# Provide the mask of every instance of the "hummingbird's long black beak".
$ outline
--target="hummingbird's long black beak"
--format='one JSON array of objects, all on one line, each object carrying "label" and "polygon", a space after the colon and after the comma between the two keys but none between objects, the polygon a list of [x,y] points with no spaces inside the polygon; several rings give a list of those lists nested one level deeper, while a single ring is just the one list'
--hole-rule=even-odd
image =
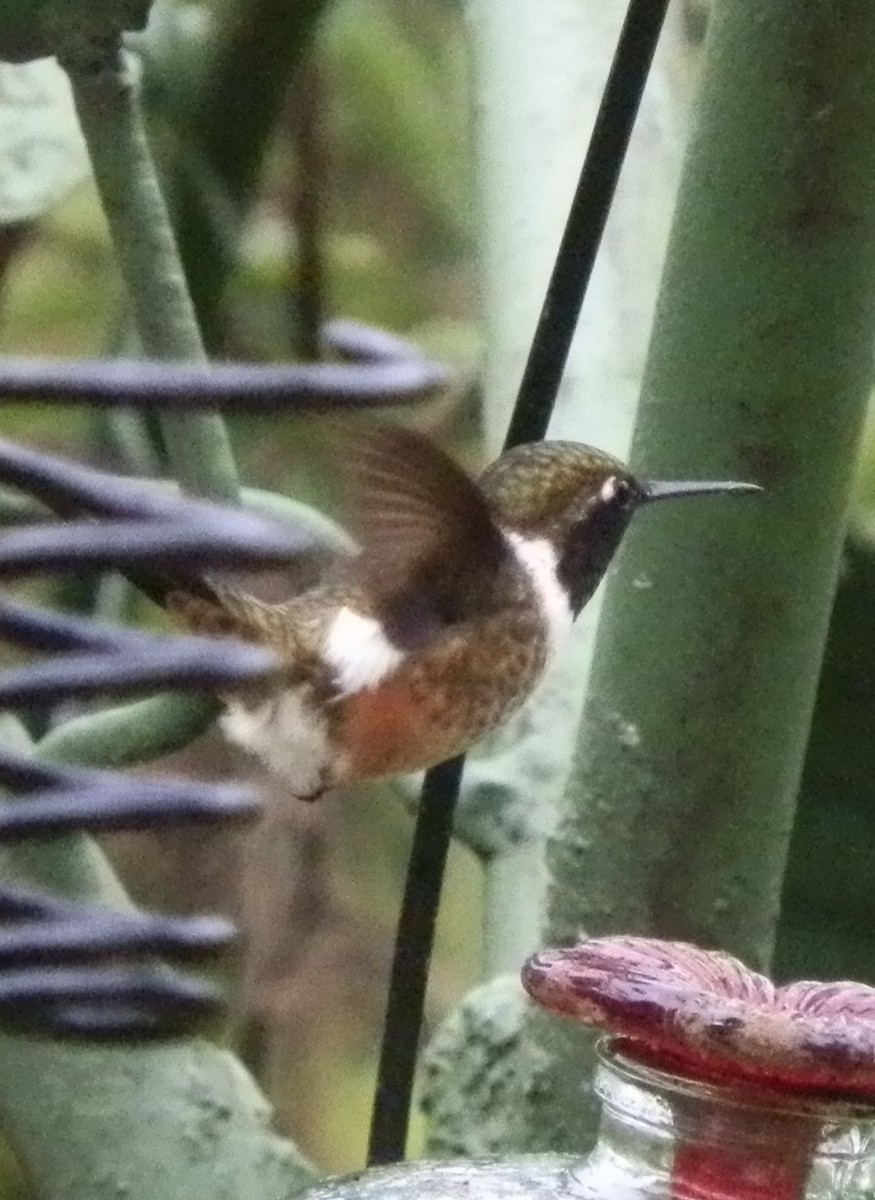
[{"label": "hummingbird's long black beak", "polygon": [[753,483],[727,481],[651,481],[643,485],[642,502],[647,502],[685,496],[707,494],[750,494],[763,492],[763,488]]}]

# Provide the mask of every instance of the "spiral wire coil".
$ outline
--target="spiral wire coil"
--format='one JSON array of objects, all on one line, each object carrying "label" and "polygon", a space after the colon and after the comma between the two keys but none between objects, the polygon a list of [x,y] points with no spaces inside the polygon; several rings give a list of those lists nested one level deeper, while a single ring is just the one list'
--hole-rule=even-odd
[{"label": "spiral wire coil", "polygon": [[[165,1037],[192,1031],[221,1006],[220,990],[207,980],[184,973],[179,965],[207,962],[228,946],[236,931],[227,920],[205,916],[182,918],[139,911],[116,911],[3,882],[0,893],[0,1024],[51,1036],[106,1038]],[[31,520],[5,531],[0,539],[0,580],[105,568],[159,575],[276,566],[315,546],[311,535],[245,511],[179,495],[168,488],[97,471],[0,440],[0,484],[26,493],[63,518]],[[273,655],[258,646],[221,639],[152,634],[0,598],[0,637],[10,645],[47,656],[0,671],[0,709],[109,696],[138,697],[160,688],[216,694],[266,676],[276,665]],[[10,798],[0,809],[0,847],[28,839],[196,824],[223,826],[251,819],[258,807],[248,789],[179,779],[134,776],[58,764],[0,743],[0,785]],[[242,384],[224,386],[221,369],[215,373],[217,406],[289,407],[347,407],[419,399],[444,381],[442,369],[411,354],[403,344],[363,329],[353,364],[338,384],[337,370],[289,366],[286,392],[277,386],[277,368],[236,367]],[[147,404],[150,388],[161,376],[160,364],[94,364],[85,367],[95,379],[97,404]],[[55,401],[82,397],[81,363],[52,366]],[[0,396],[28,398],[28,365],[16,363],[0,383]],[[191,407],[209,407],[210,387],[202,378]],[[176,407],[182,396],[175,383],[162,401]],[[38,386],[47,366],[34,362],[30,371]],[[400,363],[400,379],[386,381]]]}]

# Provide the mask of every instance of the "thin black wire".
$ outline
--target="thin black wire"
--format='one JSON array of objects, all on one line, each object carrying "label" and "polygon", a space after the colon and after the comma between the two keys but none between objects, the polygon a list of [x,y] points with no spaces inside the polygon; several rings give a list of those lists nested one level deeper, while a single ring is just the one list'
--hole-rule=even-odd
[{"label": "thin black wire", "polygon": [[[543,438],[548,425],[667,8],[668,0],[630,0],[514,407],[504,448]],[[395,1162],[404,1157],[435,926],[465,759],[460,758],[436,766],[426,774],[417,814],[412,848],[395,942],[368,1149],[369,1166]]]},{"label": "thin black wire", "polygon": [[[454,804],[446,804],[446,796],[458,794],[464,761],[460,756],[432,768],[426,775],[420,796],[398,925],[384,1027],[380,1065],[396,1066],[409,1071],[411,1082],[420,1038],[421,1016],[428,976],[438,904],[431,898],[440,896],[454,820]],[[381,1125],[372,1127],[369,1163],[394,1161],[377,1155],[389,1144],[377,1139],[377,1134],[394,1133],[401,1138],[401,1151],[394,1158],[403,1157],[410,1106],[410,1088],[400,1087],[396,1070],[380,1070],[376,1087],[373,1113],[380,1116]],[[389,1032],[392,1036],[391,1051],[385,1040]],[[420,1020],[411,1020],[412,1014],[420,1014]]]}]

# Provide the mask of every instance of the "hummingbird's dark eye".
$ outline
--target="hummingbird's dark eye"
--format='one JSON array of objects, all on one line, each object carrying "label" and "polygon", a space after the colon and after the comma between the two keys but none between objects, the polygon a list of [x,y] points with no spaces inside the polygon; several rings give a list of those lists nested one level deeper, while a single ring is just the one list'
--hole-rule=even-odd
[{"label": "hummingbird's dark eye", "polygon": [[634,503],[636,496],[636,491],[631,481],[623,477],[614,475],[607,478],[600,489],[600,497],[605,503],[609,503],[623,510],[630,508]]}]

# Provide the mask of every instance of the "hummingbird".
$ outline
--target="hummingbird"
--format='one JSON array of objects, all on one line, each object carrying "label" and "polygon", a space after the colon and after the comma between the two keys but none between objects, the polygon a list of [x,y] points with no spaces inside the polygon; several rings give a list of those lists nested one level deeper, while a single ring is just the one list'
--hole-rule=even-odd
[{"label": "hummingbird", "polygon": [[754,493],[761,488],[741,482],[640,482],[620,460],[570,440],[537,442],[508,449],[475,480],[427,438],[397,427],[370,426],[346,455],[345,470],[351,484],[350,529],[359,544],[358,553],[340,557],[323,579],[281,603],[269,603],[215,580],[178,581],[161,598],[171,615],[195,632],[246,638],[271,647],[281,668],[268,680],[225,697],[220,725],[228,739],[253,755],[300,799],[312,800],[331,788],[419,770],[461,753],[505,721],[530,696],[602,578],[636,509],[666,499],[715,493]]}]

